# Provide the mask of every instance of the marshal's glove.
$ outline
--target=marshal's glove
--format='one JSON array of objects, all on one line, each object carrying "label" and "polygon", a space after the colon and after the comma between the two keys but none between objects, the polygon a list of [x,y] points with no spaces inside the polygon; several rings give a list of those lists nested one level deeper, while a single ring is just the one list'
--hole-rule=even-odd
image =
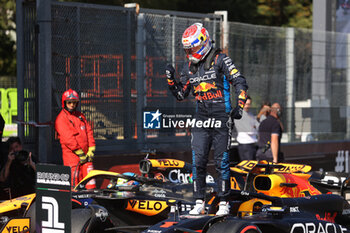
[{"label": "marshal's glove", "polygon": [[87,157],[88,161],[88,162],[92,162],[93,160],[94,154],[96,147],[94,146],[90,146],[92,147],[89,147],[87,154],[86,154],[88,158]]},{"label": "marshal's glove", "polygon": [[174,67],[170,64],[169,63],[166,67],[165,71],[168,83],[169,86],[173,86],[175,81],[175,76],[174,78],[175,71]]},{"label": "marshal's glove", "polygon": [[81,149],[77,149],[79,150],[75,150],[74,153],[78,156],[80,160],[80,164],[83,164],[87,162],[88,160],[88,156],[83,153],[85,152]]}]

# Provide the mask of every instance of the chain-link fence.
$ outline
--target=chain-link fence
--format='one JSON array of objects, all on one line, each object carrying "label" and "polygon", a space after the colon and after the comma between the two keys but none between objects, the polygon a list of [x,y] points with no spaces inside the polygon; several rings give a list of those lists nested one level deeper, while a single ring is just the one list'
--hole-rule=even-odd
[{"label": "chain-link fence", "polygon": [[[56,98],[60,99],[63,92],[70,88],[78,91],[81,95],[81,110],[91,122],[96,139],[115,139],[119,140],[126,139],[124,127],[129,126],[128,122],[135,122],[135,108],[131,102],[133,101],[130,95],[130,86],[135,80],[135,67],[132,63],[135,58],[135,37],[133,28],[135,24],[135,16],[128,11],[118,8],[107,8],[76,6],[61,4],[52,4],[52,65],[53,80],[56,88],[55,92]],[[54,108],[53,116],[57,116],[61,108],[61,102],[58,100]]]},{"label": "chain-link fence", "polygon": [[315,32],[311,30],[302,29],[269,27],[234,23],[230,23],[230,39],[229,54],[244,74],[249,84],[249,93],[253,100],[256,113],[263,102],[279,102],[284,109],[283,120],[285,135],[284,142],[331,140],[342,140],[350,138],[347,135],[349,129],[347,125],[348,86],[348,50],[349,42],[347,34],[328,32]]},{"label": "chain-link fence", "polygon": [[[125,145],[125,148],[140,149],[154,143],[159,146],[162,142],[165,146],[176,141],[188,146],[188,133],[180,134],[178,130],[169,131],[164,134],[154,130],[143,130],[143,110],[170,109],[184,109],[182,113],[192,113],[194,102],[193,97],[181,103],[176,101],[167,89],[164,72],[167,63],[174,64],[178,74],[185,60],[185,56],[181,44],[182,33],[188,26],[196,22],[202,22],[209,32],[217,47],[224,47],[224,51],[232,58],[236,66],[246,78],[249,86],[249,94],[257,111],[263,101],[278,102],[284,107],[283,121],[285,134],[284,142],[330,139],[345,139],[349,130],[347,119],[347,111],[349,91],[347,77],[349,77],[348,54],[348,35],[334,33],[314,32],[310,30],[259,26],[229,22],[226,28],[220,15],[208,14],[200,14],[142,9],[137,13],[134,8],[129,8],[58,2],[51,2],[51,36],[52,110],[52,122],[61,108],[61,95],[68,87],[77,90],[81,95],[81,109],[93,126],[95,138],[103,145]],[[37,121],[36,114],[41,114],[35,105],[40,92],[36,86],[40,70],[46,67],[36,67],[37,34],[43,30],[37,28],[35,5],[24,1],[23,28],[17,28],[23,31],[24,40],[21,46],[24,52],[22,65],[23,73],[24,110],[23,121]],[[27,142],[32,142],[35,138],[35,126],[28,125],[21,131]],[[224,46],[222,38],[227,35],[228,43]]]},{"label": "chain-link fence", "polygon": [[[18,70],[20,70],[22,75],[17,75],[18,99],[18,118],[24,122],[32,122],[37,121],[38,114],[37,105],[38,101],[37,68],[37,62],[36,55],[38,52],[38,48],[36,21],[37,17],[36,12],[36,6],[35,2],[28,2],[23,9],[23,17],[20,16],[23,27],[23,34],[21,46],[17,46],[17,50],[23,55],[23,62],[21,66],[18,66]],[[24,124],[23,127],[19,127],[19,136],[25,139],[25,144],[35,144],[37,137],[37,132],[36,128],[28,124]]]}]

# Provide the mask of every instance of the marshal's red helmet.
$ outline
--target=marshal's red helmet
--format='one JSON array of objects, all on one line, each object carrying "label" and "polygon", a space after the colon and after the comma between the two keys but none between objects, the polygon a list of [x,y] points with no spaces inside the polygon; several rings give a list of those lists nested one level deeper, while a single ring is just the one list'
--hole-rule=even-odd
[{"label": "marshal's red helmet", "polygon": [[80,101],[79,98],[79,96],[77,92],[71,89],[70,89],[66,91],[65,91],[62,96],[62,108],[65,108],[65,101],[72,100],[74,100],[78,102]]}]

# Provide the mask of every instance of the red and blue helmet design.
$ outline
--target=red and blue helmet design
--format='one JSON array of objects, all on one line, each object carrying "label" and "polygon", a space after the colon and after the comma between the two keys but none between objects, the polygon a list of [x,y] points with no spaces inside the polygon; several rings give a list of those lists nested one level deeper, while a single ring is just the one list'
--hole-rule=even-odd
[{"label": "red and blue helmet design", "polygon": [[196,64],[197,63],[203,59],[208,53],[212,47],[212,42],[209,35],[208,31],[205,29],[201,23],[195,23],[189,27],[185,30],[182,36],[182,42],[186,55],[189,60],[190,61]]}]

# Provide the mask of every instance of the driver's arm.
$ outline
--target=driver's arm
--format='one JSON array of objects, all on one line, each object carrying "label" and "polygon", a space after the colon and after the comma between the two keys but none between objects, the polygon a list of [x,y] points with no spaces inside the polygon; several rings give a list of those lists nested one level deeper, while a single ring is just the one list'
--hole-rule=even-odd
[{"label": "driver's arm", "polygon": [[180,74],[180,81],[178,82],[176,81],[175,76],[175,69],[171,66],[173,65],[168,65],[166,69],[166,74],[169,88],[173,95],[180,101],[184,100],[189,94],[191,89],[191,87],[188,76],[186,70],[183,69]]},{"label": "driver's arm", "polygon": [[277,163],[278,161],[278,148],[279,150],[278,145],[279,147],[278,142],[279,136],[280,135],[272,133],[274,134],[271,134],[271,150],[273,158],[273,162]]}]

